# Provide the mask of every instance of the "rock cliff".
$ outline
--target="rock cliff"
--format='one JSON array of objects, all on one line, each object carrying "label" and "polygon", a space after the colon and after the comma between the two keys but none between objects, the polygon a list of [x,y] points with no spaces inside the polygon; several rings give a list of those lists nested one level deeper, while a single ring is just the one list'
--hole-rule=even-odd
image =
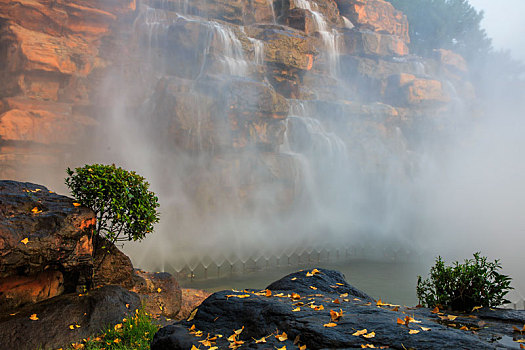
[{"label": "rock cliff", "polygon": [[473,96],[472,87],[465,78],[467,68],[462,58],[449,51],[436,51],[435,57],[425,58],[410,55],[407,18],[384,0],[155,0],[67,1],[1,0],[0,5],[0,54],[2,85],[0,89],[0,177],[20,178],[39,171],[40,181],[52,170],[93,158],[112,162],[116,159],[153,174],[153,186],[164,191],[165,198],[181,198],[166,204],[178,215],[178,226],[190,234],[206,229],[192,227],[201,222],[206,227],[228,226],[215,220],[241,211],[246,221],[263,220],[278,213],[291,217],[289,210],[310,210],[312,206],[341,208],[342,193],[352,192],[333,185],[347,182],[354,187],[375,187],[367,182],[406,179],[417,166],[418,151],[429,130],[438,130],[459,107],[465,108]]}]

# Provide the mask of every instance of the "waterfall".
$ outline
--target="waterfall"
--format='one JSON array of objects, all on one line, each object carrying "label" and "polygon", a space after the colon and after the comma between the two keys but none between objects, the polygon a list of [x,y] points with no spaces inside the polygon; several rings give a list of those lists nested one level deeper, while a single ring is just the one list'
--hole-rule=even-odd
[{"label": "waterfall", "polygon": [[314,22],[316,31],[320,34],[325,47],[328,61],[328,68],[331,76],[335,77],[338,75],[338,71],[340,50],[340,42],[341,38],[339,32],[335,29],[330,29],[322,13],[317,11],[318,8],[315,2],[313,7],[309,0],[294,0],[297,7],[311,12]]}]

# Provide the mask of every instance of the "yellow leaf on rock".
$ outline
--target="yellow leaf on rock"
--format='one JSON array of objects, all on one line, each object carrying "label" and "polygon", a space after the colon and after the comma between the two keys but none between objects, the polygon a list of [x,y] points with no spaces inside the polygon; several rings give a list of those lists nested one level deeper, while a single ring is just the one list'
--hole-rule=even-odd
[{"label": "yellow leaf on rock", "polygon": [[345,285],[342,283],[336,283],[336,285],[343,286]]},{"label": "yellow leaf on rock", "polygon": [[320,271],[316,269],[314,269],[310,272],[307,272],[306,277],[311,277],[317,274],[320,274]]},{"label": "yellow leaf on rock", "polygon": [[297,277],[294,277],[290,279],[293,281],[297,280]]},{"label": "yellow leaf on rock", "polygon": [[162,289],[160,288],[158,288],[157,291],[159,293],[161,293]]},{"label": "yellow leaf on rock", "polygon": [[339,299],[335,299],[334,301],[333,299],[333,303],[337,304],[341,304],[340,303]]},{"label": "yellow leaf on rock", "polygon": [[198,310],[198,308],[195,308],[191,313],[187,320],[188,322],[193,320]]},{"label": "yellow leaf on rock", "polygon": [[288,338],[286,333],[284,331],[282,334],[278,334],[274,337],[277,339],[282,342],[283,341],[287,340]]},{"label": "yellow leaf on rock", "polygon": [[366,338],[371,338],[375,337],[375,332],[373,332],[369,333],[362,336]]},{"label": "yellow leaf on rock", "polygon": [[474,312],[480,309],[482,309],[482,306],[477,306],[473,307],[473,308],[471,312]]},{"label": "yellow leaf on rock", "polygon": [[434,314],[435,314],[439,313],[439,309],[440,308],[436,307],[430,312]]},{"label": "yellow leaf on rock", "polygon": [[367,329],[362,329],[364,330],[357,331],[351,335],[355,336],[360,336],[367,333],[368,332]]},{"label": "yellow leaf on rock", "polygon": [[277,348],[277,350],[286,350],[287,349],[286,346],[284,346],[280,348]]},{"label": "yellow leaf on rock", "polygon": [[332,320],[334,322],[338,321],[343,315],[343,312],[341,308],[339,312],[332,310],[330,310],[331,321]]},{"label": "yellow leaf on rock", "polygon": [[300,307],[296,307],[296,308],[291,311],[293,312],[299,312],[301,310]]},{"label": "yellow leaf on rock", "polygon": [[75,328],[74,325],[69,325],[69,329],[73,330]]},{"label": "yellow leaf on rock", "polygon": [[416,334],[420,332],[419,330],[411,330],[410,329],[409,334]]},{"label": "yellow leaf on rock", "polygon": [[313,290],[317,290],[317,288],[313,286],[308,287]]},{"label": "yellow leaf on rock", "polygon": [[299,350],[306,350],[306,348],[307,350],[306,345],[303,345],[299,347]]},{"label": "yellow leaf on rock", "polygon": [[193,344],[191,350],[199,350],[196,346],[195,348],[195,344],[194,346]]},{"label": "yellow leaf on rock", "polygon": [[29,241],[29,239],[27,238],[25,238],[19,242],[23,243],[24,245],[28,245],[27,244]]},{"label": "yellow leaf on rock", "polygon": [[403,325],[407,325],[407,323],[403,320],[401,318],[397,318],[397,324]]},{"label": "yellow leaf on rock", "polygon": [[447,319],[453,321],[459,316],[447,315],[449,316],[446,316]]},{"label": "yellow leaf on rock", "polygon": [[31,213],[37,214],[42,212],[42,210],[39,210],[38,207],[34,207],[31,211],[33,212]]},{"label": "yellow leaf on rock", "polygon": [[337,324],[332,322],[325,324],[322,326],[329,328],[337,326]]},{"label": "yellow leaf on rock", "polygon": [[423,327],[419,327],[424,331],[430,331],[431,329],[432,328]]},{"label": "yellow leaf on rock", "polygon": [[272,293],[270,290],[266,290],[265,295],[267,297],[271,297]]},{"label": "yellow leaf on rock", "polygon": [[34,321],[38,320],[37,314],[33,314],[28,318]]},{"label": "yellow leaf on rock", "polygon": [[464,326],[463,326],[458,329],[468,331],[468,327]]},{"label": "yellow leaf on rock", "polygon": [[372,349],[377,348],[372,344],[361,344],[361,348],[374,348]]},{"label": "yellow leaf on rock", "polygon": [[73,206],[77,207],[81,206],[81,204],[76,202],[75,203],[74,201]]},{"label": "yellow leaf on rock", "polygon": [[255,340],[256,345],[257,344],[262,343],[266,343],[266,337],[262,337],[261,339]]},{"label": "yellow leaf on rock", "polygon": [[244,327],[244,325],[241,329],[235,330],[234,329],[234,334],[238,335],[243,331]]},{"label": "yellow leaf on rock", "polygon": [[292,292],[291,296],[292,300],[297,300],[301,299],[301,296],[299,294]]},{"label": "yellow leaf on rock", "polygon": [[348,297],[348,293],[344,293],[340,295],[340,298],[344,298]]}]

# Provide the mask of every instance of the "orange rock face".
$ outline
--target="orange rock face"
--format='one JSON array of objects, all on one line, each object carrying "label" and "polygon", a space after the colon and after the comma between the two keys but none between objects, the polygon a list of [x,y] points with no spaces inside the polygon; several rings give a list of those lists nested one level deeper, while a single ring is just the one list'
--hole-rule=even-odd
[{"label": "orange rock face", "polygon": [[389,3],[383,0],[336,0],[342,15],[348,17],[354,25],[360,28],[372,30],[372,31],[386,33],[398,36],[406,43],[410,43],[409,32],[409,26],[407,18],[402,12],[397,10]]},{"label": "orange rock face", "polygon": [[[0,0],[0,75],[2,82],[0,88],[0,140],[10,142],[11,147],[16,146],[16,152],[10,152],[8,148],[2,146],[2,156],[18,166],[34,165],[28,155],[35,155],[35,145],[48,145],[53,146],[77,143],[95,124],[94,120],[76,110],[85,105],[91,92],[88,87],[94,71],[105,68],[106,60],[102,57],[101,48],[104,38],[112,33],[111,29],[119,20],[130,18],[136,9],[136,0],[109,1],[61,0],[50,2],[46,0]],[[12,176],[12,169],[7,164],[0,168],[0,177]],[[54,157],[51,153],[55,149],[48,149],[48,157]]]},{"label": "orange rock face", "polygon": [[63,293],[64,289],[64,280],[62,272],[49,270],[36,275],[30,276],[16,276],[5,278],[0,280],[0,309],[12,309],[25,304],[34,303],[57,296]]}]

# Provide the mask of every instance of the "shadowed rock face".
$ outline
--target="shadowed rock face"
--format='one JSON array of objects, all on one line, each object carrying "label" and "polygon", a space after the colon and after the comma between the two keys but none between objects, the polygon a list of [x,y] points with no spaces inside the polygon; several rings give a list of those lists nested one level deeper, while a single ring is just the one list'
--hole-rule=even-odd
[{"label": "shadowed rock face", "polygon": [[[0,348],[5,349],[18,349],[22,350],[39,349],[53,349],[67,346],[74,341],[89,337],[100,332],[109,325],[114,325],[120,322],[131,313],[141,306],[139,297],[134,293],[130,292],[119,286],[106,286],[88,292],[79,296],[78,293],[59,296],[39,303],[18,309],[14,315],[1,311],[0,316]],[[29,319],[32,314],[36,314],[37,320]],[[72,324],[75,329],[69,329]]]},{"label": "shadowed rock face", "polygon": [[92,230],[95,223],[94,213],[86,208],[74,206],[71,198],[58,195],[39,185],[9,181],[0,181],[0,256],[2,263],[0,267],[0,280],[5,279],[4,287],[8,284],[24,295],[24,290],[32,289],[34,285],[48,285],[49,290],[38,288],[30,298],[22,296],[18,302],[14,294],[7,293],[5,287],[0,295],[0,300],[10,306],[16,306],[29,301],[33,302],[60,294],[63,290],[72,292],[79,286],[89,287],[92,282]]},{"label": "shadowed rock face", "polygon": [[[523,338],[513,333],[511,324],[521,325],[525,319],[525,313],[507,310],[482,310],[472,315],[460,315],[453,321],[439,319],[444,314],[432,314],[429,309],[400,307],[373,301],[370,297],[348,284],[343,275],[335,271],[319,269],[319,273],[307,277],[308,270],[293,273],[267,287],[272,293],[268,297],[266,291],[224,291],[213,294],[198,307],[193,319],[162,328],[155,336],[151,350],[186,349],[199,345],[198,341],[218,335],[223,335],[214,341],[219,348],[227,348],[233,342],[227,339],[236,330],[242,330],[235,340],[244,342],[242,348],[261,349],[286,346],[295,349],[295,344],[304,345],[309,349],[342,349],[359,348],[363,345],[372,344],[378,348],[382,346],[394,349],[416,348],[421,349],[493,349],[511,346],[493,340],[503,338]],[[405,324],[398,324],[398,318],[403,320],[409,315],[415,320]],[[334,320],[331,315],[330,310],[343,314]],[[283,341],[275,338],[284,332],[286,336]],[[267,342],[256,343],[263,336]],[[361,335],[353,333],[366,329]],[[464,325],[470,330],[459,330]],[[325,327],[334,322],[335,326]],[[483,325],[483,321],[487,327],[482,329]]]}]

